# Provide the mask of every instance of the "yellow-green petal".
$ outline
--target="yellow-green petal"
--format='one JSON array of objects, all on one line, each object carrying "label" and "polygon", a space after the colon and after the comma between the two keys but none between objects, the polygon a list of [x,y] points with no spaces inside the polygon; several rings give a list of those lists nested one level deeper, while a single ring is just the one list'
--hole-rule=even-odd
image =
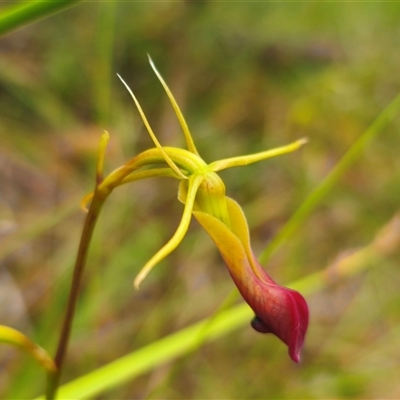
[{"label": "yellow-green petal", "polygon": [[167,256],[179,245],[187,231],[190,223],[192,212],[197,191],[204,178],[202,175],[192,175],[189,179],[189,186],[182,218],[178,227],[172,238],[146,263],[137,276],[134,281],[134,287],[139,288],[140,284],[154,267]]},{"label": "yellow-green petal", "polygon": [[303,138],[288,145],[264,151],[259,153],[219,160],[209,164],[210,169],[216,172],[229,168],[246,165],[260,161],[277,156],[289,153],[295,151],[308,142],[309,139]]},{"label": "yellow-green petal", "polygon": [[110,134],[106,131],[104,131],[101,137],[99,147],[97,160],[96,169],[96,177],[97,183],[99,183],[103,180],[104,161],[106,149],[110,139]]},{"label": "yellow-green petal", "polygon": [[180,170],[170,158],[164,150],[153,131],[138,101],[133,93],[129,87],[119,74],[117,75],[128,91],[134,101],[139,113],[146,128],[151,138],[156,146],[161,152],[164,158],[167,163],[171,168],[179,177],[183,179],[188,179]]},{"label": "yellow-green petal", "polygon": [[174,109],[176,115],[183,131],[189,151],[199,156],[199,154],[196,148],[189,129],[185,119],[172,93],[164,80],[161,75],[158,71],[153,62],[150,56],[148,54],[149,61],[152,68],[162,85]]}]

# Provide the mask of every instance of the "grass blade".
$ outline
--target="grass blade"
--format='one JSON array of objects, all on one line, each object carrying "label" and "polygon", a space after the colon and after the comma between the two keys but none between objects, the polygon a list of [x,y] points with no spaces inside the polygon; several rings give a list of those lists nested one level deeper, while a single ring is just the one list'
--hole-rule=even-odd
[{"label": "grass blade", "polygon": [[16,6],[5,10],[0,16],[0,36],[7,34],[33,22],[46,17],[63,9],[68,7],[82,0],[60,0],[56,1],[36,1]]}]

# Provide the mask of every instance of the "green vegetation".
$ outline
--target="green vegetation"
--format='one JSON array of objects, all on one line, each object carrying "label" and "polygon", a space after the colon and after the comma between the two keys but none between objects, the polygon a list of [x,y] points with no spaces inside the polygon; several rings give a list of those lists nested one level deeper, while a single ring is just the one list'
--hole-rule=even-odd
[{"label": "green vegetation", "polygon": [[[200,152],[207,162],[268,149],[308,137],[309,143],[296,153],[221,173],[229,195],[241,203],[248,219],[253,247],[274,279],[303,293],[310,307],[311,319],[300,366],[290,362],[285,345],[272,335],[258,335],[249,325],[252,313],[237,295],[224,265],[210,239],[195,221],[178,249],[153,270],[137,292],[131,283],[143,265],[173,235],[182,214],[182,205],[176,200],[177,182],[155,179],[118,187],[103,208],[90,251],[61,382],[60,398],[129,399],[133,398],[164,399],[255,399],[398,398],[400,296],[399,251],[400,135],[400,77],[398,73],[399,3],[366,3],[82,2],[64,1],[55,6],[39,2],[18,5],[19,18],[5,3],[0,7],[0,157],[0,324],[17,329],[54,356],[65,309],[84,215],[79,208],[81,198],[93,189],[98,143],[105,128],[111,137],[105,160],[106,173],[152,145],[129,96],[115,73],[119,73],[134,91],[162,145],[182,147],[184,139],[172,109],[146,58],[149,52],[178,101]],[[0,399],[44,398],[46,378],[38,362],[51,365],[38,347],[12,330],[0,328],[0,339],[26,349],[35,348],[35,359],[4,343],[0,347]],[[70,3],[77,5],[44,19]]]}]

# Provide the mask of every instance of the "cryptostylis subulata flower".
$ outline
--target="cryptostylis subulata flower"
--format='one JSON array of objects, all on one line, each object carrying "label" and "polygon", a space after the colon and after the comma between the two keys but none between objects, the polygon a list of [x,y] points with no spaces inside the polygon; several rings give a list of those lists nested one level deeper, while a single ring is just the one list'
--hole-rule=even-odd
[{"label": "cryptostylis subulata flower", "polygon": [[[264,333],[273,333],[287,345],[290,357],[297,363],[300,359],[300,354],[308,324],[308,307],[302,295],[295,291],[276,284],[259,263],[251,250],[248,226],[244,215],[239,205],[233,200],[225,195],[225,186],[217,172],[232,167],[242,166],[296,150],[304,144],[307,140],[301,139],[288,145],[254,154],[224,159],[207,164],[200,156],[196,148],[184,118],[170,90],[150,59],[150,64],[167,93],[182,128],[188,149],[161,146],[152,130],[138,101],[124,81],[120,78],[129,92],[154,143],[155,147],[141,153],[103,179],[96,187],[96,195],[106,197],[115,187],[134,181],[151,177],[168,177],[180,180],[178,198],[184,205],[183,215],[175,233],[165,246],[148,261],[136,277],[134,284],[137,289],[152,268],[174,250],[182,240],[186,233],[193,215],[214,241],[238,289],[245,300],[255,313],[255,317],[250,324],[255,330]],[[109,134],[105,133],[100,151],[104,153]],[[83,199],[85,204],[92,198],[92,194]],[[102,169],[102,162],[97,169]],[[103,161],[103,155],[98,158]]]}]

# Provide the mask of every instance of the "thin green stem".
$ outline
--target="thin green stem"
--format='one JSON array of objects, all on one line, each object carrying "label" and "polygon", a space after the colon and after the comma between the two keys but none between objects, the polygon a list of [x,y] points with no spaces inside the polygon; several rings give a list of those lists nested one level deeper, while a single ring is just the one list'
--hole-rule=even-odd
[{"label": "thin green stem", "polygon": [[0,36],[7,34],[38,20],[60,11],[82,0],[59,0],[57,1],[35,1],[18,5],[5,10],[0,16]]},{"label": "thin green stem", "polygon": [[55,398],[63,366],[68,345],[74,316],[78,297],[80,290],[80,286],[94,229],[100,213],[101,209],[106,197],[102,196],[96,191],[92,201],[87,215],[82,233],[75,265],[71,287],[65,316],[54,361],[57,369],[56,373],[48,376],[48,383],[46,395],[46,400],[52,400]]}]

